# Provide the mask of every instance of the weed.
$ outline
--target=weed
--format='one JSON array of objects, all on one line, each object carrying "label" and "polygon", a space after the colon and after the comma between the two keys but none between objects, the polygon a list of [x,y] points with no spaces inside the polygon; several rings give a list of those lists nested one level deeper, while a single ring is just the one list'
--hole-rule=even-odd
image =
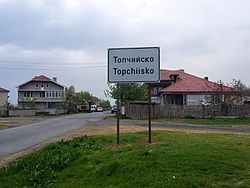
[{"label": "weed", "polygon": [[79,137],[74,139],[70,141],[64,141],[62,140],[56,144],[52,144],[41,150],[33,154],[27,156],[21,159],[17,162],[12,164],[7,168],[0,171],[0,176],[5,173],[10,174],[16,171],[18,179],[16,186],[20,187],[24,186],[43,187],[49,187],[55,183],[56,179],[56,171],[61,170],[65,168],[70,166],[71,163],[80,157],[80,151],[90,149],[97,150],[102,148],[93,137]]}]

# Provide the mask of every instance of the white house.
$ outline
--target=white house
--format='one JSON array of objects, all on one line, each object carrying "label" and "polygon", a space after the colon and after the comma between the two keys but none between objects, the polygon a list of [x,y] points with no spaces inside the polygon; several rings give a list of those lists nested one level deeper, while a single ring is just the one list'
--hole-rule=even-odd
[{"label": "white house", "polygon": [[0,88],[0,107],[3,107],[7,104],[8,100],[8,96],[9,90],[5,89],[1,87]]}]

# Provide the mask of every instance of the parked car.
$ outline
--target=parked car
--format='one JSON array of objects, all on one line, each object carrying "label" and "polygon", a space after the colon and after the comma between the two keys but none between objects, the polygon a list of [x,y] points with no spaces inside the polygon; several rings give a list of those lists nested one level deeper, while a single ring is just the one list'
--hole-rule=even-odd
[{"label": "parked car", "polygon": [[112,114],[117,112],[117,105],[113,105],[111,109],[111,112]]},{"label": "parked car", "polygon": [[101,107],[97,107],[97,112],[103,112],[103,108]]}]

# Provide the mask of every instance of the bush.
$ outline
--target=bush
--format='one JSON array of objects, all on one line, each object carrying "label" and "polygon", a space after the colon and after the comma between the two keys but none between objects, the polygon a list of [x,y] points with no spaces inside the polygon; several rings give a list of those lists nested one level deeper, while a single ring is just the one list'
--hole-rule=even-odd
[{"label": "bush", "polygon": [[101,149],[101,145],[98,144],[97,141],[89,137],[85,136],[83,137],[79,137],[69,141],[63,141],[63,140],[56,144],[52,144],[37,152],[33,154],[27,156],[23,158],[15,163],[11,164],[8,168],[4,169],[4,171],[0,171],[0,178],[5,176],[7,174],[15,176],[18,181],[16,184],[17,187],[48,187],[52,186],[55,182],[56,176],[56,171],[61,170],[65,168],[70,166],[73,161],[80,158],[81,154],[81,150],[89,150],[87,149],[96,150]]},{"label": "bush", "polygon": [[184,118],[187,119],[195,119],[195,117],[191,115],[185,115]]}]

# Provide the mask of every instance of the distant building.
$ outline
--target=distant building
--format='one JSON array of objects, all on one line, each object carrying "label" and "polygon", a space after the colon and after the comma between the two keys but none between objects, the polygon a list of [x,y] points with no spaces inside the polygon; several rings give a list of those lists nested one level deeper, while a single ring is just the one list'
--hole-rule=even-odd
[{"label": "distant building", "polygon": [[98,97],[94,96],[92,96],[92,100],[94,104],[94,105],[99,106],[100,106],[100,99]]},{"label": "distant building", "polygon": [[9,90],[5,89],[1,87],[0,88],[0,107],[3,107],[7,104],[8,100],[8,96]]},{"label": "distant building", "polygon": [[40,109],[48,109],[46,108],[53,109],[59,107],[60,107],[63,101],[65,93],[65,86],[62,85],[57,82],[57,78],[55,77],[51,79],[43,75],[39,75],[41,76],[36,76],[29,81],[25,83],[18,86],[18,107],[22,109],[29,109],[33,108]]}]

